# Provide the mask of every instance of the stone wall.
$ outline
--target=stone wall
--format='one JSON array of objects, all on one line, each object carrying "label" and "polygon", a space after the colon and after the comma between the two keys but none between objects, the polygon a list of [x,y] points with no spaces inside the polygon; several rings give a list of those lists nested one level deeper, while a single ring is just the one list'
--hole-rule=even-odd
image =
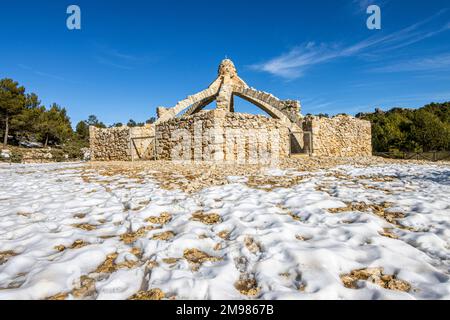
[{"label": "stone wall", "polygon": [[341,115],[332,118],[318,117],[305,117],[303,124],[303,130],[305,131],[304,140],[305,150],[311,150],[311,155],[318,156],[336,156],[347,157],[372,156],[371,125],[369,121],[359,119],[349,116]]},{"label": "stone wall", "polygon": [[244,148],[245,152],[245,161],[252,162],[252,157],[256,156],[257,159],[262,160],[272,157],[279,159],[289,157],[290,153],[290,139],[289,130],[281,120],[265,117],[266,116],[238,113],[226,113],[225,117],[221,125],[224,129],[225,137],[224,156],[225,160],[232,161],[239,161],[239,148]]},{"label": "stone wall", "polygon": [[156,125],[156,148],[157,158],[163,160],[195,160],[202,161],[208,160],[238,162],[248,162],[287,157],[289,156],[289,133],[282,121],[258,115],[235,113],[219,109],[197,113],[191,116],[170,120]]},{"label": "stone wall", "polygon": [[96,161],[128,161],[141,159],[146,160],[153,158],[154,150],[153,151],[154,130],[154,126],[134,127],[133,128],[125,126],[112,128],[97,128],[93,126],[89,126],[90,138],[91,160]]},{"label": "stone wall", "polygon": [[154,140],[155,134],[155,129],[154,125],[147,125],[143,127],[134,127],[130,128],[131,150],[131,160],[151,160],[155,158]]},{"label": "stone wall", "polygon": [[89,127],[90,138],[91,160],[96,161],[125,160],[123,161],[131,160],[130,143],[130,131],[128,127],[106,128],[97,128],[93,126]]}]

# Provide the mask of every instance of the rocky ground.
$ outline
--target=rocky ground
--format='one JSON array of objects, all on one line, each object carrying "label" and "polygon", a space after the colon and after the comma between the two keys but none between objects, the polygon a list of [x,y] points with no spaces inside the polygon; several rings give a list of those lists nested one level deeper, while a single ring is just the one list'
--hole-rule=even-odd
[{"label": "rocky ground", "polygon": [[450,164],[387,160],[382,158],[332,159],[303,157],[284,161],[276,168],[202,164],[179,164],[167,162],[122,162],[18,165],[0,164],[0,299],[300,299],[450,299]]}]

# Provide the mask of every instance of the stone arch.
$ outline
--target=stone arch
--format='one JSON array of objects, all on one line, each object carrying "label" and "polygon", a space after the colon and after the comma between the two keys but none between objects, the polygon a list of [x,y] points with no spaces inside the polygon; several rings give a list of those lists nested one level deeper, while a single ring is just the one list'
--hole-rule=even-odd
[{"label": "stone arch", "polygon": [[220,79],[215,80],[208,88],[193,95],[189,96],[185,99],[180,101],[172,108],[168,108],[158,107],[157,110],[158,118],[155,124],[159,124],[160,123],[176,117],[180,113],[187,108],[196,104],[202,105],[206,101],[216,96],[219,90],[220,86]]},{"label": "stone arch", "polygon": [[216,102],[216,109],[230,112],[234,112],[233,96],[237,96],[251,103],[264,111],[271,117],[279,120],[289,129],[291,136],[291,140],[298,146],[292,151],[297,152],[303,148],[303,140],[302,119],[300,113],[300,102],[292,100],[280,100],[271,94],[251,88],[238,76],[235,66],[231,60],[225,58],[219,66],[217,78],[212,82],[208,88],[193,95],[189,96],[185,99],[180,101],[172,108],[165,108],[161,107],[157,108],[158,118],[155,124],[157,125],[168,120],[179,117],[182,112],[187,109],[181,118],[187,117],[200,111],[215,100]]}]

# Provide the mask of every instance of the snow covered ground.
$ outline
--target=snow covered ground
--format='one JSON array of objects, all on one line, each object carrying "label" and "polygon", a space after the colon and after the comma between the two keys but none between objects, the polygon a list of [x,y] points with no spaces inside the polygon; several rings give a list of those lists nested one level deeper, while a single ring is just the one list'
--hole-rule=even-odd
[{"label": "snow covered ground", "polygon": [[229,176],[228,184],[209,187],[193,193],[162,189],[152,170],[133,176],[117,173],[103,174],[86,164],[0,165],[0,299],[119,299],[151,297],[174,299],[450,299],[450,166],[426,164],[394,164],[366,167],[344,166],[313,172],[271,169],[255,177]]}]

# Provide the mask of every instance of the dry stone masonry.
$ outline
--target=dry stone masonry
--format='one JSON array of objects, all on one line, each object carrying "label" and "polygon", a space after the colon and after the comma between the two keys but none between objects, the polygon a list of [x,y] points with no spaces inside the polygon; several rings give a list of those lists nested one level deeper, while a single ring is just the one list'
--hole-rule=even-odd
[{"label": "dry stone masonry", "polygon": [[158,160],[184,160],[240,162],[247,163],[257,159],[269,161],[269,157],[276,159],[284,158],[289,156],[289,132],[285,125],[279,120],[256,115],[233,113],[218,109],[199,113],[179,119],[175,118],[156,125],[156,152]]},{"label": "dry stone masonry", "polygon": [[148,160],[154,158],[153,139],[154,141],[154,127],[149,125],[144,127],[129,127],[125,126],[114,128],[97,128],[93,126],[89,127],[90,138],[91,160],[96,161],[129,161],[137,159]]},{"label": "dry stone masonry", "polygon": [[347,157],[372,156],[371,131],[371,125],[369,121],[362,120],[346,115],[340,115],[332,118],[318,117],[305,117],[303,124],[304,131],[311,134],[305,134],[305,145],[310,148],[312,155],[317,156],[332,156]]},{"label": "dry stone masonry", "polygon": [[[103,129],[90,127],[91,160],[140,160],[145,159],[250,162],[254,154],[258,157],[287,158],[293,153],[304,153],[316,156],[342,156],[347,157],[370,156],[372,152],[370,123],[350,116],[338,116],[333,118],[303,117],[300,112],[301,106],[299,101],[291,100],[281,100],[269,93],[260,91],[250,87],[239,77],[232,61],[226,58],[219,65],[217,78],[205,89],[180,101],[173,108],[157,107],[158,119],[154,124],[135,128],[126,127]],[[234,99],[235,95],[263,109],[270,117],[238,113],[234,112]],[[216,109],[208,111],[202,110],[216,100]]]}]

